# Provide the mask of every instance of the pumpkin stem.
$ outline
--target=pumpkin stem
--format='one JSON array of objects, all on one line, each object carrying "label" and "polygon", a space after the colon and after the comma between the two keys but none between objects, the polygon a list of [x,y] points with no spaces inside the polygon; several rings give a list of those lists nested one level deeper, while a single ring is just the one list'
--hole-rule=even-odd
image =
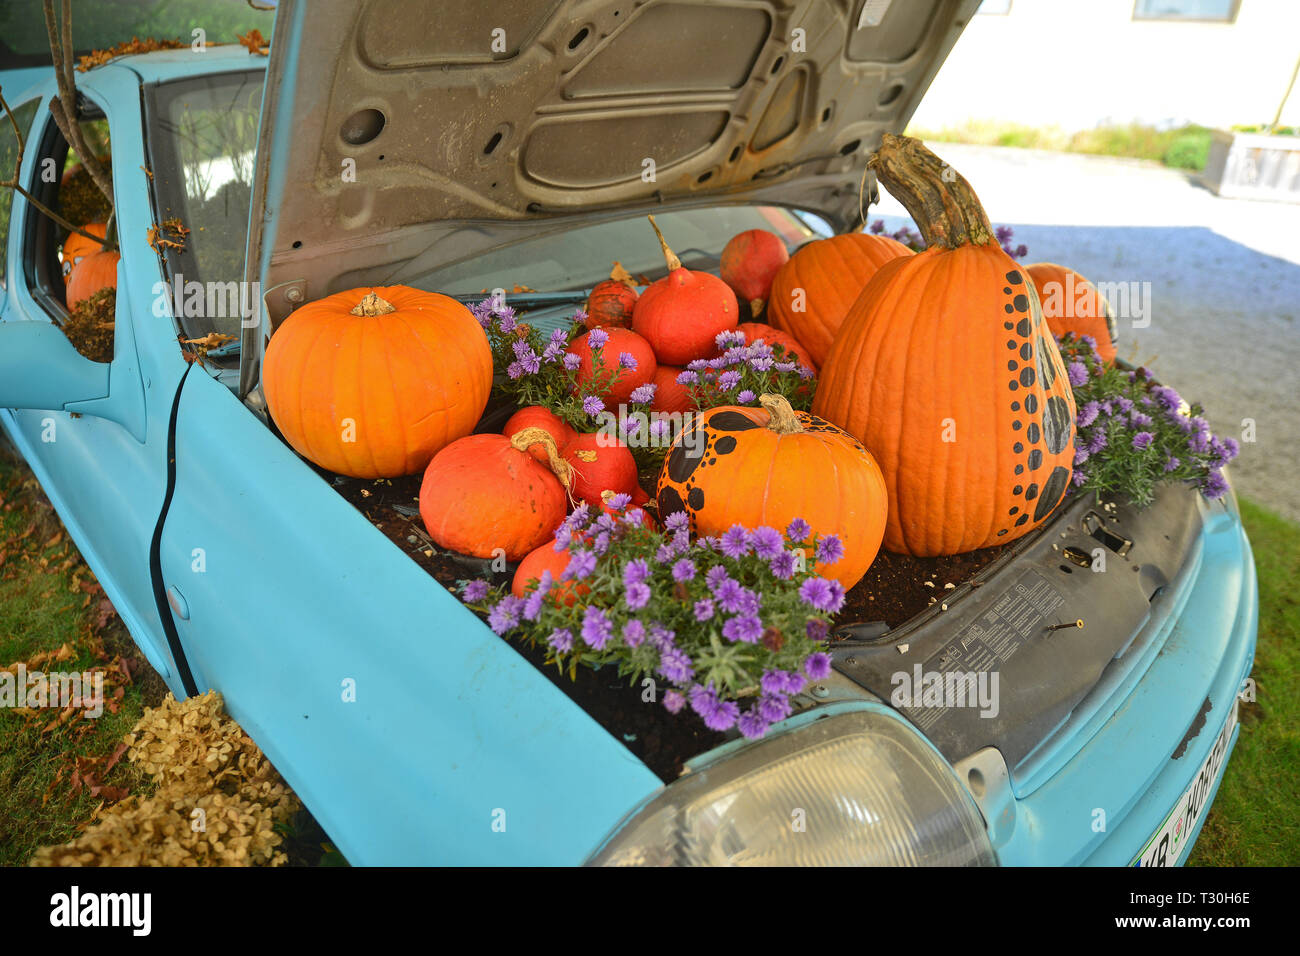
[{"label": "pumpkin stem", "polygon": [[997,244],[989,219],[972,187],[961,175],[941,160],[920,141],[914,138],[884,133],[881,146],[868,160],[868,167],[876,172],[878,179],[907,210],[919,228],[928,248],[952,249],[962,245],[980,245]]},{"label": "pumpkin stem", "polygon": [[396,311],[395,307],[390,303],[377,295],[373,290],[364,296],[360,301],[349,313],[355,316],[374,316],[388,314]]},{"label": "pumpkin stem", "polygon": [[765,393],[759,396],[760,405],[769,412],[770,418],[768,429],[779,434],[797,434],[805,431],[787,399],[777,394]]},{"label": "pumpkin stem", "polygon": [[648,218],[657,236],[662,249],[669,272],[682,268],[681,261],[670,248],[658,226],[653,215],[648,215]]},{"label": "pumpkin stem", "polygon": [[510,438],[511,446],[518,451],[525,451],[534,444],[541,443],[546,451],[549,466],[567,492],[571,491],[573,470],[571,465],[559,455],[554,439],[545,429],[535,426],[522,429]]}]

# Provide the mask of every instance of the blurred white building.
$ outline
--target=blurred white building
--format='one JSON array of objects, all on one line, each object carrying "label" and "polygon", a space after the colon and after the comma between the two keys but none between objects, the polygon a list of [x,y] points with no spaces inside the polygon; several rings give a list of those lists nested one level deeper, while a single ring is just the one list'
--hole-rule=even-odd
[{"label": "blurred white building", "polygon": [[[1077,130],[1104,124],[1136,122],[1163,127],[1190,122],[1225,128],[1233,124],[1263,124],[1272,121],[1300,56],[1300,0],[983,0],[911,120],[915,127],[934,130],[975,119]],[[1282,125],[1300,125],[1300,86],[1298,82],[1282,114]]]}]

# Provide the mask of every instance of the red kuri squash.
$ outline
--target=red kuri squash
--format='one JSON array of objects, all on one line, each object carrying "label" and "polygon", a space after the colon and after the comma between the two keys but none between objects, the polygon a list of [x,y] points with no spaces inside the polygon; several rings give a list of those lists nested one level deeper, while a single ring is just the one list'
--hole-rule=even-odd
[{"label": "red kuri squash", "polygon": [[752,316],[759,316],[767,300],[774,276],[790,257],[785,243],[774,233],[759,229],[751,229],[733,236],[723,249],[720,266],[721,277],[732,289],[740,300],[749,304]]}]

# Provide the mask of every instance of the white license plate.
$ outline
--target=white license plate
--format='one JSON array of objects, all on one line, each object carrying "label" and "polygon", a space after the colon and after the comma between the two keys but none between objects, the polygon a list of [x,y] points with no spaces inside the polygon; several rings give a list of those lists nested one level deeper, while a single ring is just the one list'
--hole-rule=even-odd
[{"label": "white license plate", "polygon": [[1131,866],[1152,867],[1173,866],[1179,859],[1189,837],[1208,810],[1210,792],[1223,770],[1232,732],[1237,722],[1238,701],[1234,699],[1232,708],[1211,751],[1187,790],[1183,793],[1169,814],[1132,862]]}]

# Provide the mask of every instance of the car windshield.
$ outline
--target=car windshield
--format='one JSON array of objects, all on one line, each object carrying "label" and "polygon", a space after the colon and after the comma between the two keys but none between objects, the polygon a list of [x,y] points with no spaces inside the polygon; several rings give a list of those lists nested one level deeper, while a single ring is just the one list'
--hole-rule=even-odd
[{"label": "car windshield", "polygon": [[[613,259],[634,275],[660,275],[666,270],[663,254],[647,219],[640,215],[618,220],[580,226],[504,246],[436,270],[418,278],[412,284],[452,295],[465,295],[498,288],[509,289],[516,285],[540,291],[585,289],[608,277]],[[717,267],[722,248],[733,235],[751,229],[764,229],[775,232],[790,246],[798,245],[816,235],[806,222],[793,212],[779,207],[734,205],[656,213],[656,220],[673,250],[687,267],[706,269]]]}]

